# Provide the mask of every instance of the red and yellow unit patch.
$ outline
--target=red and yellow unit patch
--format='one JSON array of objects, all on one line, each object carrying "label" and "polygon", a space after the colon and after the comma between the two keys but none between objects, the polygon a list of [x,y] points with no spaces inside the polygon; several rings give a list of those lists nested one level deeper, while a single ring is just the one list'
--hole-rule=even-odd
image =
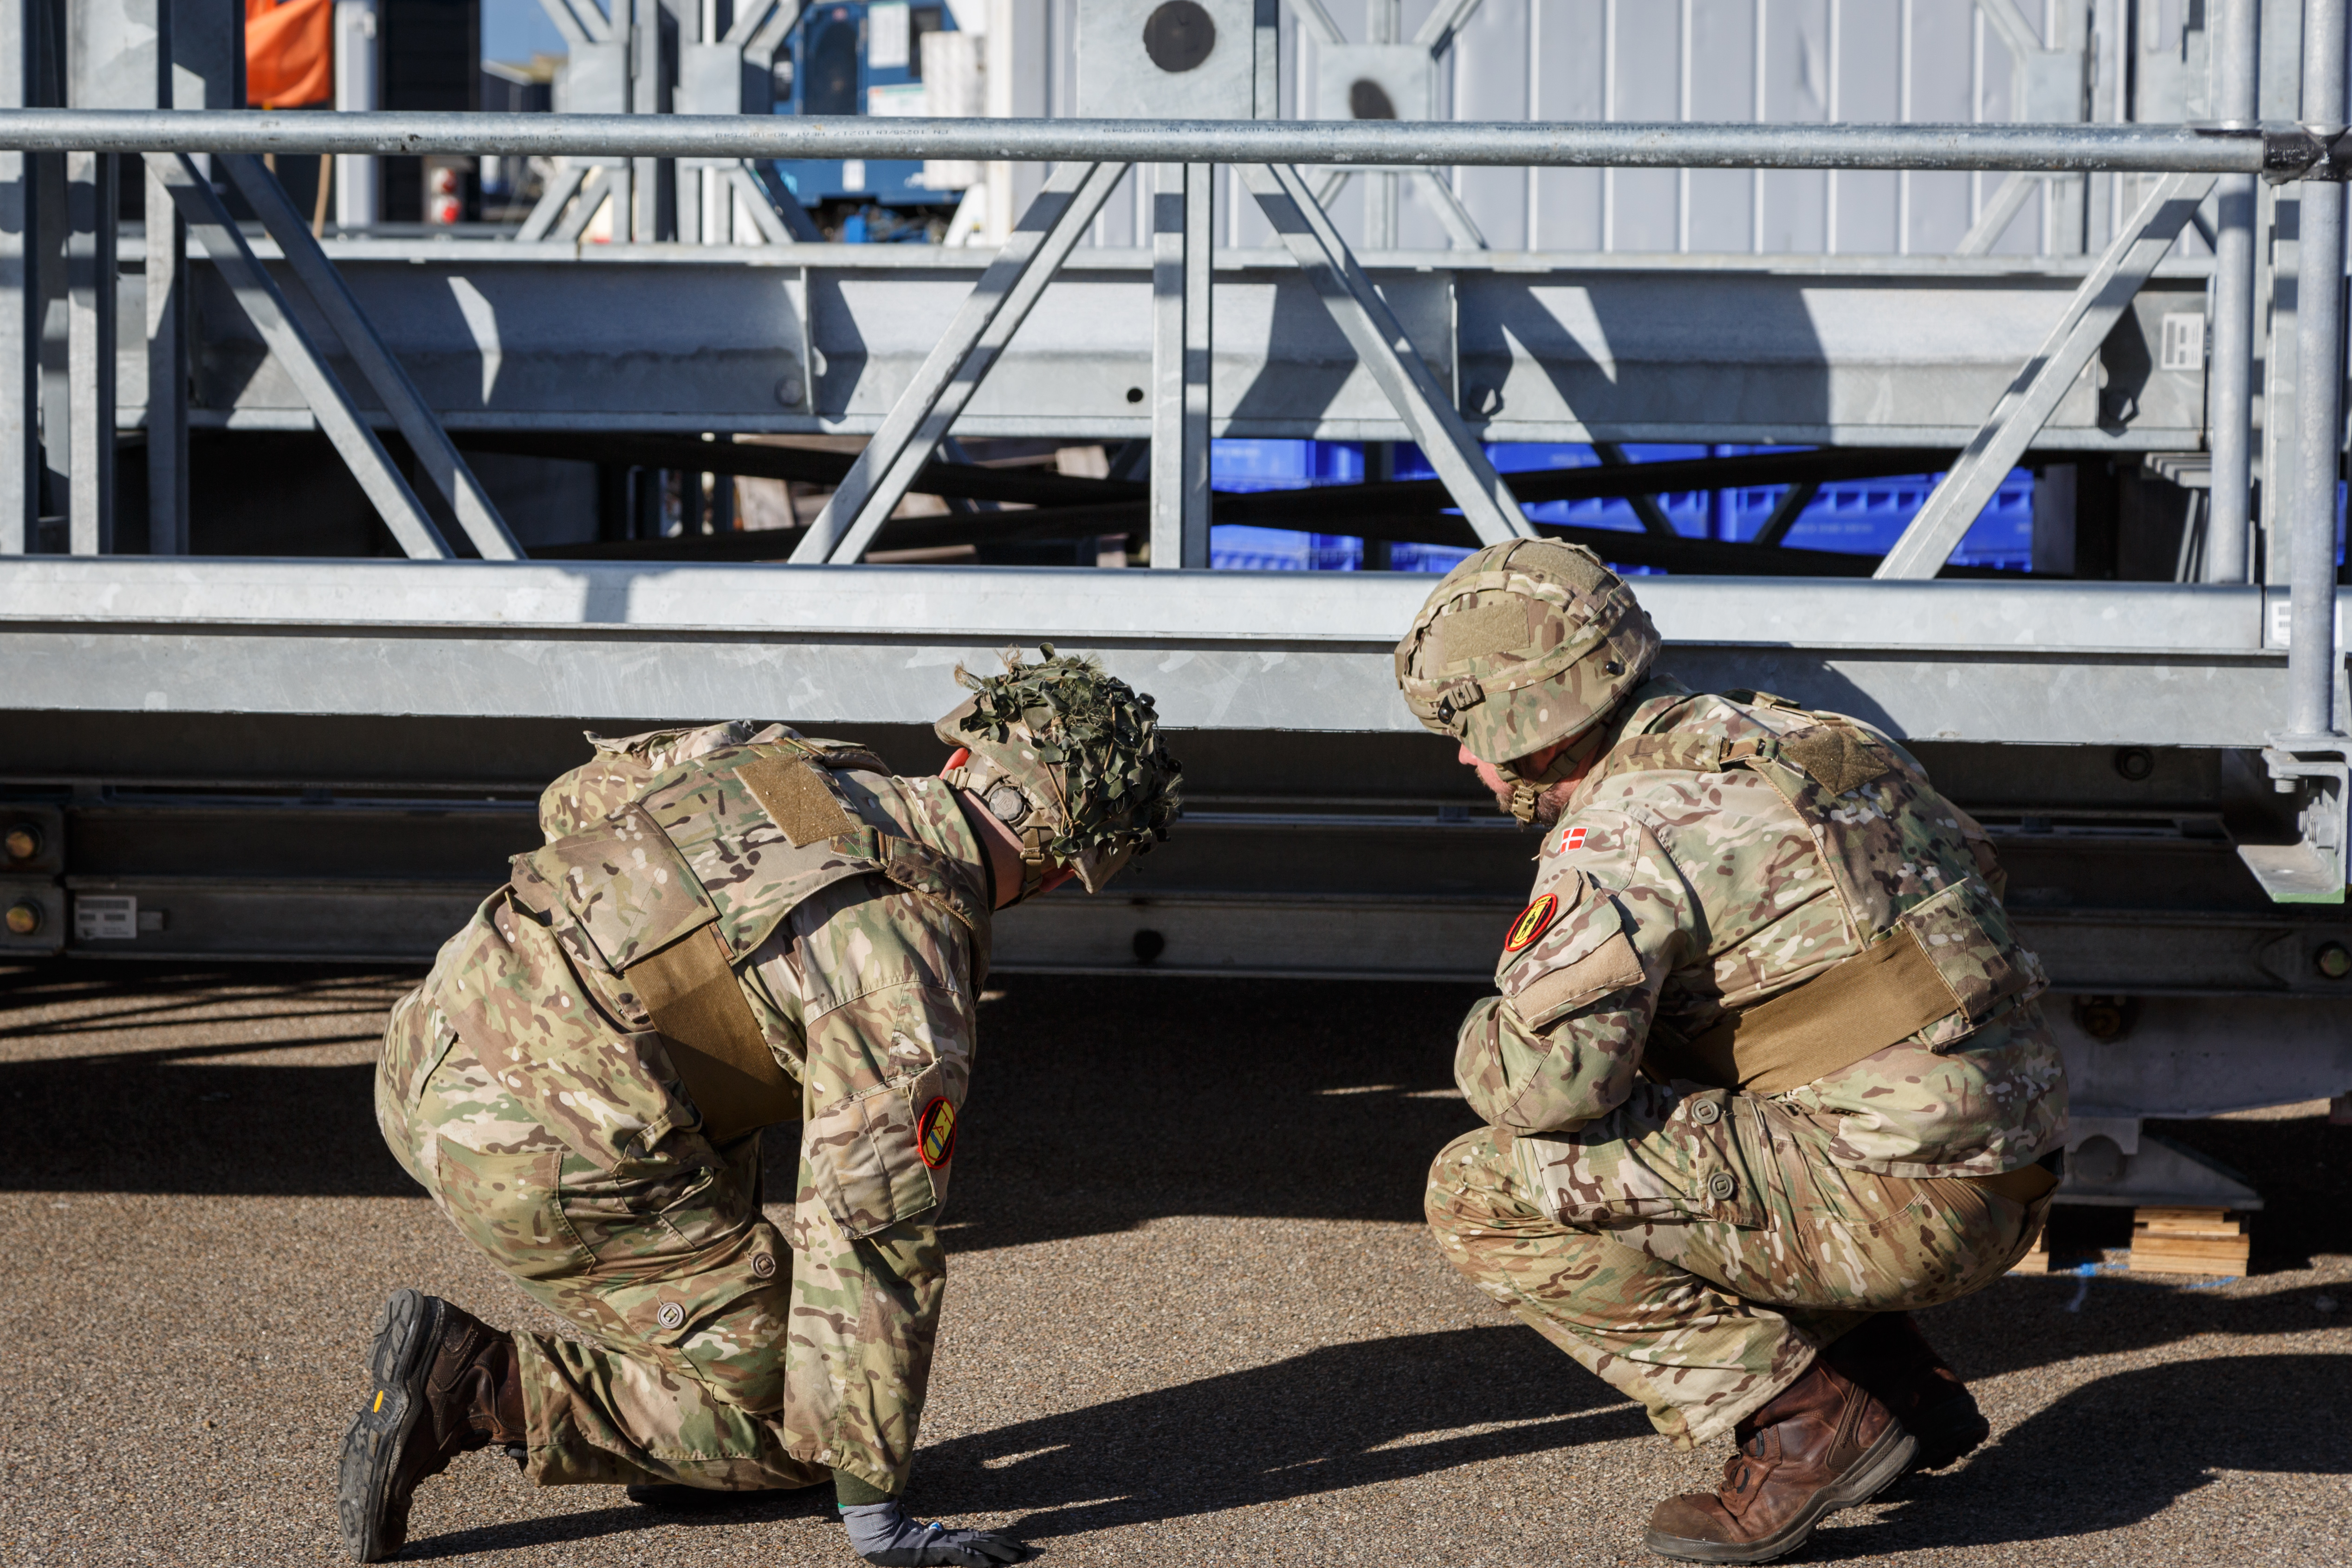
[{"label": "red and yellow unit patch", "polygon": [[1556,894],[1547,893],[1527,906],[1513,921],[1507,935],[1504,946],[1506,953],[1515,953],[1524,951],[1539,938],[1556,916],[1560,903]]},{"label": "red and yellow unit patch", "polygon": [[954,1149],[958,1115],[955,1106],[944,1097],[934,1097],[921,1110],[915,1124],[919,1155],[926,1167],[936,1169],[951,1160]]}]

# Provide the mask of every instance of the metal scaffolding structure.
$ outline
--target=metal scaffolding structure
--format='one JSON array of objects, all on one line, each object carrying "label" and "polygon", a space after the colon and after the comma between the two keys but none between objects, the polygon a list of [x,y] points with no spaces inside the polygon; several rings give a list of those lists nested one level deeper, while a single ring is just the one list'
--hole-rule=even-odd
[{"label": "metal scaffolding structure", "polygon": [[[112,0],[58,72],[57,0],[0,0],[0,621],[9,731],[5,952],[415,958],[430,950],[530,837],[529,797],[575,750],[577,729],[758,715],[859,734],[918,764],[954,663],[1048,637],[1155,691],[1199,786],[1184,830],[1105,906],[1046,900],[1007,920],[1000,957],[1013,966],[1365,976],[1482,973],[1525,852],[1394,700],[1387,651],[1428,584],[1402,573],[1278,576],[1208,571],[1212,524],[1239,521],[1439,545],[1562,534],[1672,573],[1642,587],[1685,679],[1857,714],[1906,742],[2002,841],[2018,921],[2069,996],[2135,996],[2133,1048],[2102,1009],[2057,1009],[2090,1126],[2352,1089],[2352,923],[2343,911],[2352,763],[2336,581],[2345,405],[2345,0],[2301,6],[2295,118],[2266,119],[2258,3],[2210,5],[2213,124],[1482,123],[1425,120],[816,119],[750,113],[278,113],[230,110],[173,45],[168,0]],[[1989,171],[2005,175],[1954,257],[1579,255],[1492,250],[1439,170],[1511,168]],[[752,244],[698,217],[689,241],[584,243],[595,206],[680,172],[730,212],[773,195],[766,161],[856,157],[1053,165],[996,249],[824,244],[786,192]],[[2195,472],[2210,500],[2165,583],[1966,578],[1950,557],[2005,477],[2033,463],[2154,487]],[[520,237],[317,237],[262,160],[435,153],[566,159]],[[402,559],[205,559],[192,553],[192,448],[268,437],[326,443]],[[814,514],[776,535],[539,542],[488,465],[505,460],[783,479],[827,492]],[[1213,488],[1209,442],[1237,436],[1415,443],[1435,478],[1252,495]],[[1925,470],[1943,478],[1883,559],[1829,555],[1784,542],[1813,485]],[[2041,175],[2135,177],[2084,255],[1986,255]],[[1108,535],[1144,542],[1151,571],[873,564],[877,552]],[[1736,485],[1790,487],[1755,540],[1684,539],[1648,497]],[[1019,437],[1126,445],[1108,478],[986,467],[959,442]],[[1475,7],[1450,5],[1416,38],[1348,46],[1319,5],[1297,8],[1336,60],[1422,71]],[[1646,531],[1606,535],[1530,516],[1547,501],[1633,498]],[[1491,443],[1591,442],[1601,468],[1502,473]],[[1437,190],[1452,247],[1391,249],[1400,192]],[[1628,440],[1790,447],[1654,466],[1616,462]],[[1090,243],[1129,174],[1150,200],[1132,248]],[[1265,247],[1215,245],[1219,189],[1263,218]],[[1371,193],[1360,251],[1330,211],[1348,183]],[[797,6],[764,7],[709,47],[787,30]],[[1236,101],[1268,101],[1263,53],[1233,67]],[[117,549],[142,489],[144,554]],[[2034,98],[2037,38],[2011,38]],[[2105,1201],[2148,1201],[2124,1165]]]}]

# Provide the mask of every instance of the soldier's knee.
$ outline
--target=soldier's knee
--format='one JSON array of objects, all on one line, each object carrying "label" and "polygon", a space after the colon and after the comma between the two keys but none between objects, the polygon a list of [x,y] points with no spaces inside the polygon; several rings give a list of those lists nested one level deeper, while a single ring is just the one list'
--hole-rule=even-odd
[{"label": "soldier's knee", "polygon": [[1501,1167],[1508,1163],[1500,1136],[1492,1128],[1481,1128],[1451,1141],[1433,1160],[1424,1194],[1424,1212],[1429,1224],[1441,1237],[1479,1227],[1490,1217],[1501,1182]]}]

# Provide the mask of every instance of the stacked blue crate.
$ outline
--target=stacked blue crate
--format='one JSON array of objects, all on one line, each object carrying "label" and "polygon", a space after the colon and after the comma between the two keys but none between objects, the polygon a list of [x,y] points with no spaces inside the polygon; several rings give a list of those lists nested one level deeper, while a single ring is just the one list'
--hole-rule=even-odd
[{"label": "stacked blue crate", "polygon": [[[1885,553],[1925,502],[1940,475],[1825,483],[1784,538],[1790,547],[1874,555]],[[1357,444],[1296,440],[1222,440],[1212,443],[1212,482],[1218,489],[1254,490],[1361,481],[1362,450]],[[1356,570],[1361,567],[1361,542],[1351,538],[1234,525],[1213,528],[1212,566],[1230,570]],[[2025,571],[2031,568],[2032,478],[2021,468],[2009,475],[1952,555],[1953,563]],[[1786,491],[1776,486],[1661,494],[1654,500],[1679,534],[1692,539],[1752,540]],[[1643,528],[1628,500],[1609,499],[1531,504],[1525,510],[1536,521],[1601,530],[1640,533]],[[1593,466],[1600,460],[1586,444],[1495,444],[1486,449],[1505,474]],[[1637,444],[1625,449],[1636,463],[1736,455],[1787,449],[1734,445]],[[1444,573],[1469,553],[1461,548],[1399,543],[1391,547],[1391,564],[1396,570]],[[1397,444],[1393,469],[1398,479],[1435,477],[1416,447]]]}]

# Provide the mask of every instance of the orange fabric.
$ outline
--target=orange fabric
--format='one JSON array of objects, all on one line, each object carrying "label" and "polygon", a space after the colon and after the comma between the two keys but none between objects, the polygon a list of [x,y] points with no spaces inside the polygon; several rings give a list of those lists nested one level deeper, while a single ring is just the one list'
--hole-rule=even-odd
[{"label": "orange fabric", "polygon": [[246,0],[246,47],[249,106],[260,108],[291,108],[332,100],[332,0]]}]

